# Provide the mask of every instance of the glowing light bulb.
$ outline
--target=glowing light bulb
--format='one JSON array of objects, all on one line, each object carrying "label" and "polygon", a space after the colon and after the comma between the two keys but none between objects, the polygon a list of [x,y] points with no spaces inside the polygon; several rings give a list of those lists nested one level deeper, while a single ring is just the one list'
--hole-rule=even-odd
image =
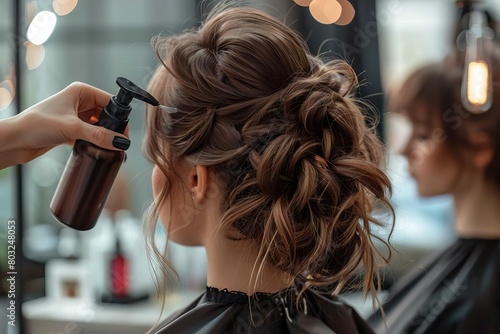
[{"label": "glowing light bulb", "polygon": [[467,97],[470,103],[476,105],[482,105],[486,103],[488,99],[488,91],[489,73],[488,65],[484,62],[472,62],[468,64],[468,73],[467,88]]},{"label": "glowing light bulb", "polygon": [[57,18],[55,14],[49,11],[42,11],[37,14],[32,21],[29,26],[27,32],[27,37],[29,41],[36,45],[41,45],[49,38],[53,31],[57,22]]},{"label": "glowing light bulb", "polygon": [[492,104],[492,90],[491,69],[490,60],[485,49],[489,41],[493,38],[491,29],[487,27],[486,18],[482,12],[474,11],[470,13],[470,20],[469,29],[466,33],[466,43],[467,43],[465,64],[462,82],[462,86],[461,97],[464,108],[473,113],[480,113],[488,111]]}]

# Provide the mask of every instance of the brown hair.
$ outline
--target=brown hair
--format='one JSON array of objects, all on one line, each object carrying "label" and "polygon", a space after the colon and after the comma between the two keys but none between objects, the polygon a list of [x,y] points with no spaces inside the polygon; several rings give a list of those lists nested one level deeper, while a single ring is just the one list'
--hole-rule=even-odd
[{"label": "brown hair", "polygon": [[[219,7],[210,13],[203,25],[195,31],[155,40],[155,47],[162,62],[150,84],[150,90],[162,104],[178,108],[176,113],[161,112],[158,108],[147,112],[148,133],[145,144],[147,154],[169,179],[173,172],[169,167],[169,160],[182,157],[194,164],[210,166],[214,170],[220,184],[225,189],[220,226],[229,238],[241,237],[252,240],[260,247],[259,262],[265,261],[291,275],[302,289],[315,288],[337,294],[362,263],[365,271],[364,291],[375,296],[378,256],[383,257],[375,248],[372,239],[371,224],[384,225],[372,215],[376,199],[393,213],[388,197],[391,187],[389,179],[381,169],[381,146],[373,129],[366,126],[361,102],[354,98],[357,78],[351,67],[341,60],[325,63],[310,55],[303,40],[284,24],[256,9]],[[156,203],[157,207],[168,199],[169,188],[168,183]],[[153,207],[154,216],[150,219],[154,224],[157,209]]]},{"label": "brown hair", "polygon": [[[493,181],[500,189],[500,127],[500,46],[492,45],[487,51],[491,58],[493,90],[493,104],[487,112],[479,114],[468,112],[461,103],[461,89],[465,60],[465,56],[463,52],[456,50],[449,54],[444,61],[428,64],[412,72],[394,95],[390,96],[389,105],[391,111],[407,114],[413,120],[427,123],[431,127],[436,126],[443,129],[446,139],[444,143],[456,155],[457,159],[466,160],[463,154],[464,148],[474,150],[474,146],[470,140],[470,130],[481,131],[489,136],[494,150],[494,156],[486,170],[486,178]],[[422,105],[426,108],[417,108]]]}]

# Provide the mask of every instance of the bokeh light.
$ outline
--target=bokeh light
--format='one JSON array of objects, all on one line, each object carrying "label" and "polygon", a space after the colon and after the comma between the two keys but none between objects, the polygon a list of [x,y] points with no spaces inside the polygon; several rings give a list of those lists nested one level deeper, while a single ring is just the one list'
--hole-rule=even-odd
[{"label": "bokeh light", "polygon": [[66,15],[72,12],[76,7],[78,3],[78,0],[54,0],[52,5],[54,10],[57,15],[62,16]]},{"label": "bokeh light", "polygon": [[317,21],[323,24],[331,24],[336,22],[340,18],[342,10],[342,6],[340,4],[337,0],[313,0],[309,7],[311,14]]},{"label": "bokeh light", "polygon": [[38,7],[38,2],[34,0],[32,1],[26,1],[25,10],[25,15],[27,22],[31,22],[38,12],[39,12]]},{"label": "bokeh light", "polygon": [[313,0],[294,0],[294,1],[297,5],[305,7],[309,6],[312,1]]},{"label": "bokeh light", "polygon": [[57,22],[57,18],[55,14],[49,11],[42,11],[37,14],[32,21],[29,26],[27,32],[27,37],[29,41],[36,45],[41,45],[49,38],[53,31]]},{"label": "bokeh light", "polygon": [[352,22],[353,19],[355,15],[355,10],[352,4],[347,0],[337,0],[343,9],[339,18],[335,23],[336,24],[342,26],[347,25]]},{"label": "bokeh light", "polygon": [[27,47],[26,54],[26,63],[29,70],[31,70],[35,69],[40,66],[44,59],[45,55],[45,47],[42,45],[36,45],[28,41],[27,41],[23,44]]},{"label": "bokeh light", "polygon": [[5,80],[0,83],[0,110],[4,110],[5,109],[10,105],[13,100],[15,93],[15,88],[13,83],[9,80]]}]

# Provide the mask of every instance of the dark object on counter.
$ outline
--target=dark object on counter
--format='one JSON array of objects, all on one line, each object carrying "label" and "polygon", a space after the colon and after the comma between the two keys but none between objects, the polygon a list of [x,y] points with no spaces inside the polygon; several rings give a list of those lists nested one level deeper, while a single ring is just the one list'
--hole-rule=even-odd
[{"label": "dark object on counter", "polygon": [[149,299],[150,294],[146,292],[131,292],[130,285],[131,280],[130,271],[130,262],[121,246],[120,235],[118,232],[119,227],[116,220],[115,223],[115,235],[116,245],[109,259],[109,288],[100,296],[100,300],[102,303],[125,304],[129,304]]},{"label": "dark object on counter", "polygon": [[249,298],[244,292],[236,292],[207,287],[204,293],[184,309],[170,317],[155,329],[157,334],[170,333],[182,334],[195,333],[199,334],[218,333],[234,334],[238,333],[279,334],[285,333],[300,334],[306,333],[315,334],[345,334],[374,333],[353,308],[343,303],[340,299],[324,295],[311,291],[306,291],[302,300],[295,307],[296,295],[295,289],[291,288],[275,293],[256,293]]},{"label": "dark object on counter", "polygon": [[[77,230],[88,230],[94,227],[101,212],[109,192],[121,165],[125,158],[125,152],[104,149],[84,140],[77,140],[50,205],[51,210],[56,220],[61,223]],[[112,97],[109,103],[102,111],[96,125],[121,133],[125,132],[128,122],[128,117],[131,111],[130,103],[134,97],[155,106],[160,105],[150,94],[143,90],[127,79],[119,77],[116,81],[120,88],[116,96]]]},{"label": "dark object on counter", "polygon": [[424,263],[416,268],[395,285],[388,302],[382,305],[386,314],[386,327],[379,311],[370,317],[369,322],[373,329],[378,333],[425,333],[496,334],[500,333],[500,240],[470,239],[460,239],[446,249],[433,255]]},{"label": "dark object on counter", "polygon": [[119,296],[111,294],[105,294],[101,295],[100,300],[102,303],[113,304],[130,304],[147,300],[149,299],[150,295],[146,293],[142,293],[142,294],[133,295]]},{"label": "dark object on counter", "polygon": [[116,234],[116,245],[114,253],[111,259],[110,267],[111,291],[113,296],[120,297],[124,297],[128,296],[129,292],[129,265],[127,260],[121,248],[120,243],[119,236],[120,235]]}]

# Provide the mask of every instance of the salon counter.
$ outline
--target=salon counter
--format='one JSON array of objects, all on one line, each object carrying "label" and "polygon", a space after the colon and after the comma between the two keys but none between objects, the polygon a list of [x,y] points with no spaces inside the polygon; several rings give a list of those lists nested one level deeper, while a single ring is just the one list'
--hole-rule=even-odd
[{"label": "salon counter", "polygon": [[[27,333],[34,334],[61,333],[96,334],[129,334],[146,333],[160,317],[160,304],[154,301],[146,301],[129,304],[98,304],[90,301],[65,299],[61,300],[55,300],[45,297],[23,303],[23,314],[26,320]],[[161,319],[166,317],[173,311],[186,305],[202,292],[186,292],[184,293],[174,293],[167,298]]]}]

